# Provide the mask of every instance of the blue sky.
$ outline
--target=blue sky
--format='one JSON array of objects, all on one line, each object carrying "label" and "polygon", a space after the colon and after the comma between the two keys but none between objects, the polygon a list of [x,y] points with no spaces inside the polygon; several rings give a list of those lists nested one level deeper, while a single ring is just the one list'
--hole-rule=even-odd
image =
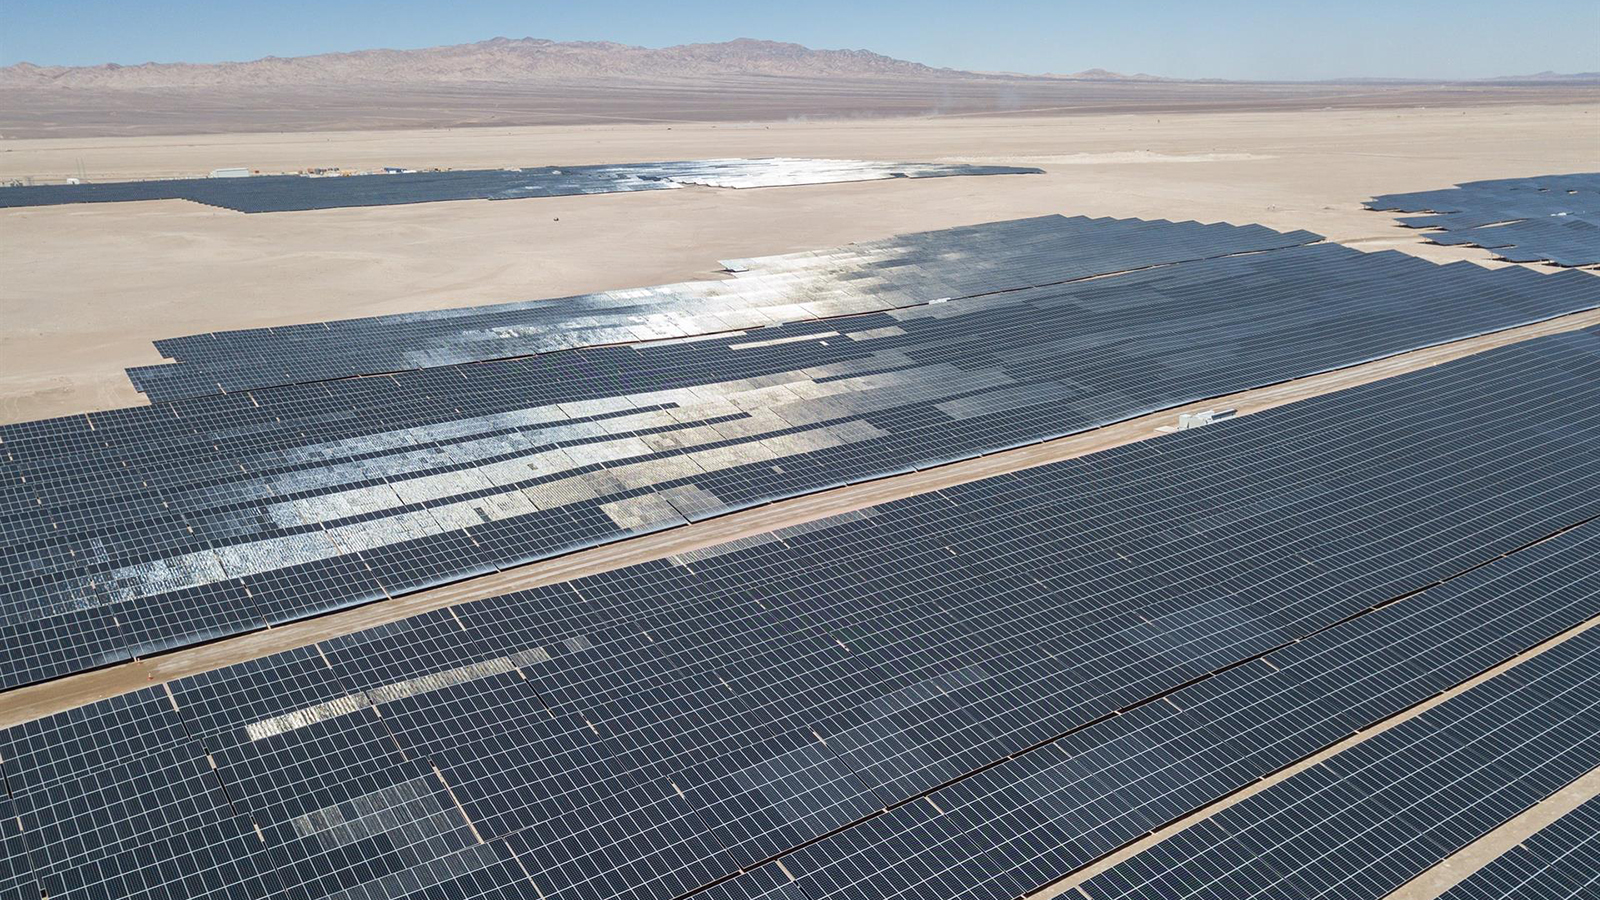
[{"label": "blue sky", "polygon": [[589,0],[453,3],[436,0],[256,0],[250,4],[194,0],[6,0],[0,20],[0,63],[82,64],[236,60],[382,47],[408,48],[475,41],[497,36],[614,41],[651,46],[752,37],[791,41],[822,48],[864,48],[933,65],[970,69],[1069,72],[1094,67],[1171,76],[1258,79],[1315,79],[1347,76],[1460,78],[1539,72],[1600,71],[1600,0],[1337,0],[1312,4],[1303,0],[928,0],[896,2],[817,0],[775,3],[690,0]]}]

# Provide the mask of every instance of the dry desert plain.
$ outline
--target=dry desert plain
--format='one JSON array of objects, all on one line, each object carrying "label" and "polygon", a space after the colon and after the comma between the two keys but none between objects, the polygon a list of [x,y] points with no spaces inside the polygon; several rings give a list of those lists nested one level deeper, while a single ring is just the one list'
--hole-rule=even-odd
[{"label": "dry desert plain", "polygon": [[1466,180],[1582,170],[1600,158],[1600,105],[1551,105],[1120,115],[946,117],[753,124],[649,124],[12,140],[0,141],[0,181],[26,177],[58,179],[82,167],[92,181],[191,175],[227,165],[278,171],[318,165],[357,168],[396,165],[462,168],[776,155],[1015,164],[1043,167],[1046,175],[939,179],[732,191],[701,189],[511,201],[475,201],[250,215],[178,201],[0,210],[0,240],[8,272],[0,285],[0,421],[11,422],[143,403],[122,368],[160,362],[151,340],[193,333],[544,297],[717,276],[717,260],[819,248],[906,232],[1051,213],[1259,223],[1282,229],[1305,228],[1363,249],[1401,249],[1437,260],[1490,259],[1486,251],[1437,247],[1360,204],[1373,194],[1437,188]]}]

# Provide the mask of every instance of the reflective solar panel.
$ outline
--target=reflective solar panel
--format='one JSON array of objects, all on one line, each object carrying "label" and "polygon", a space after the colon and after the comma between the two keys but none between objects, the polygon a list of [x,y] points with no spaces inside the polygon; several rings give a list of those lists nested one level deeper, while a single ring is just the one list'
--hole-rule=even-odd
[{"label": "reflective solar panel", "polygon": [[1144,272],[830,321],[777,326],[752,336],[612,347],[260,390],[1,427],[0,546],[0,684],[20,684],[458,580],[779,499],[1036,442],[1182,404],[1600,305],[1600,283],[1588,275],[1434,265],[1414,258],[1320,245],[1196,262]]},{"label": "reflective solar panel", "polygon": [[[610,291],[553,300],[528,301],[240,331],[216,332],[156,341],[158,350],[178,363],[129,369],[134,385],[155,400],[169,400],[270,386],[530,355],[583,347],[734,332],[778,324],[897,309],[1171,263],[1296,246],[1319,240],[1307,231],[1280,233],[1260,226],[1049,216],[905,235],[821,251],[724,262],[735,278]],[[852,341],[871,341],[898,334],[895,325],[847,334]],[[758,330],[735,346],[771,345]]]},{"label": "reflective solar panel", "polygon": [[239,178],[202,178],[12,187],[0,189],[0,209],[66,204],[181,199],[247,213],[260,213],[476,199],[496,200],[671,189],[691,185],[733,189],[910,178],[1043,173],[1037,168],[979,165],[781,158],[749,159],[734,158],[675,162],[412,172],[331,177],[268,175]]},{"label": "reflective solar panel", "polygon": [[[51,769],[33,809],[84,808],[78,789],[109,763],[152,774],[151,796],[186,798],[218,784],[288,897],[500,896],[677,898],[706,886],[709,897],[992,896],[1029,887],[1482,670],[1600,612],[1596,481],[1600,352],[1594,332],[1527,341],[1415,373],[1080,458],[908,498],[757,539],[437,611],[186,679],[149,691],[61,715],[75,721],[116,722],[116,703],[145,703],[140,719],[80,742],[42,739],[56,726],[12,728],[0,740],[44,747]],[[35,871],[77,872],[81,850],[146,864],[166,851],[137,841],[103,850],[120,832],[97,826],[68,842],[40,841]],[[203,769],[162,763],[208,759]]]}]

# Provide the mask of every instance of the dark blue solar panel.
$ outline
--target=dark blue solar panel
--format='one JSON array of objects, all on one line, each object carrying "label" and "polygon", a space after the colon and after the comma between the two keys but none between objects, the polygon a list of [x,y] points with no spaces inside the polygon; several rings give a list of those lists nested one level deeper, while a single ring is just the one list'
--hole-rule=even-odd
[{"label": "dark blue solar panel", "polygon": [[1400,219],[1402,225],[1441,230],[1427,234],[1430,241],[1441,244],[1477,246],[1493,250],[1499,258],[1520,262],[1548,261],[1563,266],[1588,266],[1600,264],[1600,172],[1462,183],[1450,189],[1378,196],[1366,204],[1369,209],[1432,213]]},{"label": "dark blue solar panel", "polygon": [[152,688],[8,729],[1,737],[14,820],[8,816],[4,828],[20,823],[38,889],[30,897],[70,898],[115,897],[267,898],[280,896],[273,865],[247,817],[234,808],[202,749],[192,741],[162,688]]},{"label": "dark blue solar panel", "polygon": [[[986,896],[1000,900],[1031,892],[1142,836],[1417,702],[1421,702],[1600,612],[1600,569],[1592,563],[1600,544],[1600,528],[1590,524],[1410,597],[1087,727],[931,794],[872,823],[872,839],[846,833],[785,856],[785,865],[814,897]],[[894,842],[905,848],[903,853],[884,852]]]},{"label": "dark blue solar panel", "polygon": [[1555,820],[1515,847],[1505,852],[1442,894],[1441,900],[1576,900],[1595,896],[1600,890],[1600,797],[1595,797]]},{"label": "dark blue solar panel", "polygon": [[807,894],[775,864],[769,864],[718,884],[696,895],[707,900],[810,900]]},{"label": "dark blue solar panel", "polygon": [[0,792],[0,900],[36,900],[42,895],[34,878],[21,830],[21,820],[17,817],[8,795]]},{"label": "dark blue solar panel", "polygon": [[[1580,475],[1596,468],[1592,335],[1562,335],[1527,342],[1393,379],[1090,456],[918,496],[659,561],[443,610],[172,683],[173,704],[148,711],[183,723],[182,758],[208,758],[235,815],[245,817],[287,896],[530,896],[675,898],[710,884],[711,897],[1013,896],[1596,615],[1598,485]],[[60,745],[60,772],[38,808],[81,805],[82,772],[165,752],[138,727]],[[44,868],[74,857],[78,844],[40,843]],[[108,721],[112,703],[65,715]],[[1486,404],[1500,414],[1460,427]],[[27,725],[3,740],[31,740]]]},{"label": "dark blue solar panel", "polygon": [[[1171,406],[1600,305],[1600,282],[1585,274],[1438,266],[1408,257],[1316,246],[1192,263],[1123,276],[816,323],[793,323],[752,334],[682,343],[608,347],[361,379],[295,385],[0,428],[7,454],[0,460],[2,684],[18,684],[433,586],[786,497],[1023,445]],[[1591,333],[1560,339],[1580,361],[1600,342]]]},{"label": "dark blue solar panel", "polygon": [[175,700],[197,744],[208,753],[236,808],[250,817],[269,853],[288,897],[448,896],[464,884],[474,885],[464,896],[523,896],[518,891],[498,891],[527,881],[509,846],[482,840],[451,795],[449,785],[426,757],[406,754],[368,698],[342,684],[313,647],[192,678],[174,687]]},{"label": "dark blue solar panel", "polygon": [[1124,898],[1379,898],[1600,763],[1600,630],[1590,629],[1510,670],[1204,820],[1087,882],[1084,889],[1097,900]]}]

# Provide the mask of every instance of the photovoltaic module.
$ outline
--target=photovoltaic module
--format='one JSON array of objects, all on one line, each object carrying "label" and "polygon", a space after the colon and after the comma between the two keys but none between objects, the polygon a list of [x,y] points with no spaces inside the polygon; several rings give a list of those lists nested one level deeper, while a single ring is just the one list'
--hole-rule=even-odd
[{"label": "photovoltaic module", "polygon": [[1600,172],[1463,183],[1450,189],[1378,196],[1365,205],[1372,210],[1432,213],[1398,220],[1409,227],[1440,230],[1426,235],[1430,242],[1445,245],[1463,245],[1491,249],[1498,258],[1519,262],[1547,262],[1570,267],[1600,265]]},{"label": "photovoltaic module", "polygon": [[[1017,897],[1600,614],[1600,482],[1582,475],[1600,468],[1600,333],[1589,329],[1525,341],[1397,377],[1078,458],[927,493],[736,542],[413,617],[101,701],[0,732],[7,805],[0,830],[11,887],[30,896],[435,898],[834,898]],[[1600,761],[1593,629],[1211,818],[1228,829],[1190,828],[1182,857],[1136,856],[1106,875],[1095,898],[1225,884],[1231,897],[1287,895],[1326,858],[1343,898],[1371,895]],[[1380,822],[1382,847],[1402,850],[1405,864],[1379,870],[1355,843],[1305,839],[1310,820],[1333,839]],[[1246,837],[1276,878],[1232,877],[1215,868],[1229,843]]]},{"label": "photovoltaic module", "polygon": [[[1085,884],[1096,900],[1186,900],[1190,898],[1339,898],[1379,900],[1424,870],[1600,764],[1600,630],[1590,629],[1510,670],[1247,799],[1166,840]],[[1591,886],[1597,859],[1591,850],[1578,865]],[[1529,884],[1513,896],[1537,898]]]},{"label": "photovoltaic module", "polygon": [[1576,900],[1595,893],[1600,884],[1600,795],[1547,825],[1525,841],[1493,860],[1441,895],[1444,900],[1515,900],[1520,897],[1541,900]]},{"label": "photovoltaic module", "polygon": [[[1070,433],[1189,402],[1599,306],[1600,284],[1584,274],[1439,266],[1397,253],[1372,254],[1323,244],[1199,260],[1098,279],[1024,288],[689,340],[599,346],[471,365],[444,365],[376,378],[321,381],[1,427],[4,523],[0,557],[5,648],[0,684],[20,684],[453,581],[788,496],[934,465]],[[1043,235],[1046,249],[1077,224],[1034,220],[999,226],[1000,235]],[[1245,248],[1302,240],[1264,230],[1244,232]],[[810,264],[779,260],[743,266],[751,271],[810,270]],[[945,262],[903,281],[932,283]],[[894,247],[938,245],[921,235]],[[1211,236],[1189,254],[1218,248]]]},{"label": "photovoltaic module", "polygon": [[554,300],[529,301],[240,331],[209,333],[156,341],[157,350],[178,363],[129,369],[130,379],[153,400],[168,400],[263,387],[530,355],[574,348],[735,332],[786,323],[891,310],[1168,264],[1310,244],[1321,239],[1308,231],[1280,233],[1261,226],[1049,216],[899,236],[816,252],[724,262],[735,278],[610,291]]},{"label": "photovoltaic module", "polygon": [[1600,306],[1600,282],[1584,274],[1481,269],[1323,244],[1212,259],[1094,279],[692,340],[594,347],[507,360],[263,389],[0,427],[0,583],[1,685],[21,684],[467,578],[786,497],[923,468],[1064,435],[1170,407]]},{"label": "photovoltaic module", "polygon": [[0,209],[68,204],[180,199],[246,213],[280,212],[477,199],[499,200],[673,189],[691,185],[735,189],[913,178],[1042,173],[1037,168],[959,164],[901,163],[875,161],[768,158],[571,166],[409,172],[328,177],[266,175],[238,178],[199,178],[13,187],[0,189]]}]

